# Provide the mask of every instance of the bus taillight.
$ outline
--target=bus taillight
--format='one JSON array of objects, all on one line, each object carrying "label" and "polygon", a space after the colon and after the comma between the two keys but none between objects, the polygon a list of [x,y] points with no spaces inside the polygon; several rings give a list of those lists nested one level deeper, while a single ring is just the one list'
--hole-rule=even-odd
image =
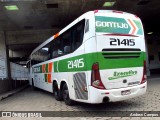
[{"label": "bus taillight", "polygon": [[143,74],[141,82],[141,84],[145,83],[147,81],[146,68],[146,61],[144,61],[143,70]]},{"label": "bus taillight", "polygon": [[91,85],[96,88],[101,89],[105,89],[105,88],[101,80],[99,69],[99,64],[98,63],[94,63],[92,66],[91,79]]},{"label": "bus taillight", "polygon": [[98,10],[94,10],[94,13],[98,13]]}]

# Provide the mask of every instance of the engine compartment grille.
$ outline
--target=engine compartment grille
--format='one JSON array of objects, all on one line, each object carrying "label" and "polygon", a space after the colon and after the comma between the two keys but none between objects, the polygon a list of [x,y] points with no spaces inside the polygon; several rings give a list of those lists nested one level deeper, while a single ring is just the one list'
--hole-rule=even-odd
[{"label": "engine compartment grille", "polygon": [[104,58],[109,59],[125,59],[132,58],[136,58],[140,57],[141,51],[140,49],[136,49],[126,48],[128,49],[120,48],[113,49],[109,48],[111,49],[103,49],[102,52],[102,56],[103,54]]}]

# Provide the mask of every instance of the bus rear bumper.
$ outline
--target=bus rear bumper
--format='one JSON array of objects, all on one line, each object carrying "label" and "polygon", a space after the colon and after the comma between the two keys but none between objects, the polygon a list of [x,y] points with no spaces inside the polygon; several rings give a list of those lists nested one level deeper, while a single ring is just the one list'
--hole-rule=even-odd
[{"label": "bus rear bumper", "polygon": [[[117,89],[107,90],[103,90],[95,88],[91,86],[89,86],[90,96],[90,103],[96,103],[111,102],[121,101],[129,99],[142,95],[146,93],[147,86],[147,82],[144,83],[140,85],[124,88]],[[123,94],[126,93],[125,95]]]}]

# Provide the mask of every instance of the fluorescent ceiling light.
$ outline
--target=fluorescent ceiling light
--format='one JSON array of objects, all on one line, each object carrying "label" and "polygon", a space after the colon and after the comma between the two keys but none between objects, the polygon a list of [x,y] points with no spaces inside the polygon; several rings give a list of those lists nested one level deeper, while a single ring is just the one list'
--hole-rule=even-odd
[{"label": "fluorescent ceiling light", "polygon": [[7,5],[9,6],[4,6],[7,10],[11,11],[15,10],[19,10],[19,8],[15,5]]},{"label": "fluorescent ceiling light", "polygon": [[153,34],[153,32],[149,32],[146,34]]},{"label": "fluorescent ceiling light", "polygon": [[116,3],[114,2],[105,2],[103,5],[103,7],[110,7],[114,5]]}]

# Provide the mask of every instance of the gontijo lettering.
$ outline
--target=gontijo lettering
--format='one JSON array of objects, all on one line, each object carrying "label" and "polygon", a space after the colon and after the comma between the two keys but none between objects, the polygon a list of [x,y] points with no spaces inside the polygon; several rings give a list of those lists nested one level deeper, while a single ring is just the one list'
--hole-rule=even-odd
[{"label": "gontijo lettering", "polygon": [[141,26],[140,20],[138,20],[127,18],[129,19],[123,18],[111,17],[105,16],[107,17],[103,16],[97,16],[95,17],[96,23],[95,22],[96,28],[96,32],[103,32],[112,33],[127,34],[131,34],[138,35],[136,34],[142,35],[143,33],[142,28],[142,24]]},{"label": "gontijo lettering", "polygon": [[125,29],[129,28],[128,24],[120,22],[108,22],[96,21],[96,26],[99,27],[105,27],[118,28],[125,28]]}]

